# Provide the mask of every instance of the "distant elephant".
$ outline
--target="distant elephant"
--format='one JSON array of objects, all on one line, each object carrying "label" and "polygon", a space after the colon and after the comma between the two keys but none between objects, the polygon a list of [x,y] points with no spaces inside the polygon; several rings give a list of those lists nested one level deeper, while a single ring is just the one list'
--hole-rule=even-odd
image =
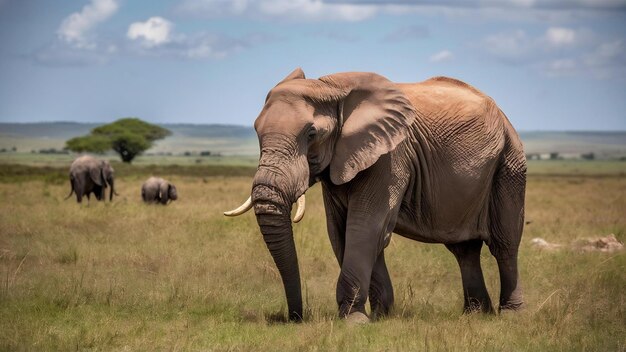
[{"label": "distant elephant", "polygon": [[69,198],[74,193],[76,194],[77,202],[81,204],[83,196],[87,196],[88,201],[92,192],[98,201],[103,201],[105,198],[105,191],[108,186],[111,186],[109,200],[112,201],[113,195],[117,195],[114,189],[114,170],[108,161],[98,160],[91,156],[86,155],[78,158],[70,165],[70,177],[71,191],[65,199]]},{"label": "distant elephant", "polygon": [[175,186],[169,182],[161,178],[151,177],[147,180],[146,180],[142,186],[141,193],[143,201],[147,203],[160,203],[164,205],[168,204],[168,201],[172,201],[177,200],[177,190]]},{"label": "distant elephant", "polygon": [[464,311],[493,312],[492,304],[484,282],[480,261],[481,246],[486,243],[498,263],[501,287],[499,310],[515,310],[523,306],[522,292],[518,279],[518,250],[523,228],[526,164],[522,143],[508,119],[491,98],[467,84],[451,78],[437,77],[418,83],[394,83],[377,74],[356,72],[334,74],[315,79],[306,79],[301,69],[296,69],[268,93],[263,109],[254,124],[260,143],[260,158],[250,197],[241,207],[225,214],[234,217],[254,207],[258,224],[283,281],[287,299],[289,318],[296,321],[302,318],[301,284],[290,216],[293,202],[303,203],[305,190],[321,180],[329,238],[341,269],[336,292],[339,315],[350,320],[369,320],[365,313],[365,302],[369,296],[373,316],[388,313],[395,299],[384,256],[384,249],[389,243],[392,232],[417,241],[444,244],[455,256],[460,267],[464,297]]}]

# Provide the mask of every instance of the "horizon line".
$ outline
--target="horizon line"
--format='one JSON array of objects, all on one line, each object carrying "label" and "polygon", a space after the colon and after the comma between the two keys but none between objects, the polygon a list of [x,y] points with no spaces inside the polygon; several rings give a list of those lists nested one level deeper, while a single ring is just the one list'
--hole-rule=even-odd
[{"label": "horizon line", "polygon": [[[617,133],[625,133],[626,129],[615,130],[603,129],[515,129],[519,132],[527,133],[532,132],[541,132],[545,133],[554,132],[594,132]],[[19,124],[23,125],[48,124],[53,124],[68,123],[88,125],[97,124],[106,124],[112,122],[89,122],[65,120],[55,120],[51,121],[24,122],[14,121],[0,121],[0,124]],[[234,127],[253,128],[253,125],[247,125],[228,123],[205,123],[183,122],[158,122],[152,124],[163,125],[181,125],[204,126],[225,126]]]}]

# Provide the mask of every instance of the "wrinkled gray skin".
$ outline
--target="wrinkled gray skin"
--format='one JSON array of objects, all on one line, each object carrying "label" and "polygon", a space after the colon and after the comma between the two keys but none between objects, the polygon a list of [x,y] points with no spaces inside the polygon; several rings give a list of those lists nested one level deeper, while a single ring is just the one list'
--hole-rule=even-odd
[{"label": "wrinkled gray skin", "polygon": [[384,249],[389,244],[391,232],[418,241],[443,244],[456,256],[461,272],[465,311],[493,312],[492,304],[484,282],[480,261],[481,248],[484,242],[497,261],[501,284],[499,310],[514,310],[522,306],[522,293],[518,279],[517,256],[523,225],[526,163],[521,142],[511,124],[492,99],[467,84],[450,78],[438,77],[420,83],[396,84],[374,73],[339,73],[315,79],[305,79],[303,71],[298,68],[270,91],[263,108],[255,123],[261,150],[259,166],[253,182],[252,199],[258,224],[283,280],[291,320],[300,320],[302,316],[301,283],[290,217],[292,203],[319,179],[322,185],[329,238],[341,269],[337,284],[336,297],[340,317],[362,316],[368,296],[374,317],[388,313],[394,301],[393,289],[385,262]]},{"label": "wrinkled gray skin", "polygon": [[141,193],[143,201],[147,203],[159,203],[165,205],[170,201],[177,200],[177,191],[175,186],[169,182],[161,178],[151,177],[147,180],[146,180],[142,186]]},{"label": "wrinkled gray skin", "polygon": [[114,189],[114,170],[111,166],[108,161],[98,160],[91,156],[85,155],[74,160],[70,167],[70,178],[71,190],[66,199],[70,197],[72,193],[76,193],[77,202],[80,203],[85,195],[90,201],[90,194],[93,193],[98,201],[105,201],[105,191],[108,186],[111,186],[109,198],[112,202],[113,194],[117,194]]}]

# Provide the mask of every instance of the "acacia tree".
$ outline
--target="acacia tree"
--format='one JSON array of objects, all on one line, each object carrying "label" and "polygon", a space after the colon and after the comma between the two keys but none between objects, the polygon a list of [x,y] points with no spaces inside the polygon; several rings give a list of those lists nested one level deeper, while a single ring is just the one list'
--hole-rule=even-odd
[{"label": "acacia tree", "polygon": [[138,155],[151,147],[155,141],[171,135],[171,131],[156,125],[150,124],[137,118],[124,118],[111,123],[94,128],[89,135],[72,138],[66,142],[66,148],[76,152],[83,152],[87,151],[91,152],[102,153],[108,150],[112,149],[118,153],[123,161],[129,163]]}]

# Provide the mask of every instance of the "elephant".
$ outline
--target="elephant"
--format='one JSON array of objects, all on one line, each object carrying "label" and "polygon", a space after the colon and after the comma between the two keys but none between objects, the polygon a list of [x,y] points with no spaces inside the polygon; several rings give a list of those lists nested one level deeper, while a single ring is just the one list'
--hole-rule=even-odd
[{"label": "elephant", "polygon": [[[460,269],[465,312],[479,311],[495,314],[484,280],[480,260],[481,249],[484,242],[497,261],[501,287],[498,311],[516,311],[524,305],[518,274],[518,251],[523,229],[526,176],[526,162],[520,138],[508,119],[491,98],[468,84],[452,78],[436,77],[417,83],[395,83],[378,74],[363,72],[336,73],[315,79],[307,79],[299,67],[271,89],[254,124],[260,145],[259,165],[252,182],[251,197],[238,208],[224,215],[237,216],[253,208],[260,231],[281,276],[291,321],[302,321],[302,303],[300,276],[290,214],[295,201],[302,205],[293,221],[302,218],[305,191],[315,183],[321,183],[329,239],[340,268],[336,291],[339,317],[363,321],[387,315],[393,306],[394,294],[384,254],[392,233],[421,242],[443,244],[455,257]],[[365,304],[369,297],[371,316],[366,315]]]},{"label": "elephant", "polygon": [[71,187],[71,191],[65,199],[67,199],[74,193],[76,194],[77,202],[81,204],[83,196],[87,196],[90,201],[90,194],[93,193],[98,201],[105,201],[105,191],[108,186],[111,187],[108,201],[112,201],[114,194],[118,195],[114,188],[114,170],[108,161],[100,160],[88,155],[84,155],[79,157],[72,162],[69,175]]},{"label": "elephant", "polygon": [[168,181],[161,178],[155,177],[151,177],[143,183],[141,190],[142,200],[147,203],[160,203],[164,205],[168,204],[169,201],[173,201],[178,199],[176,187]]}]

